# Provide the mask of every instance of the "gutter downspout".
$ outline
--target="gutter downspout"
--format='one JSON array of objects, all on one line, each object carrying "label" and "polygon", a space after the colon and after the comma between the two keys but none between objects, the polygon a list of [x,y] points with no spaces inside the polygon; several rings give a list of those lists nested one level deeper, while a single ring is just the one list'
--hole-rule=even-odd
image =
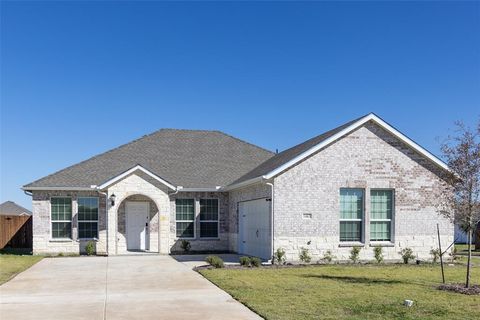
[{"label": "gutter downspout", "polygon": [[106,251],[107,257],[109,254],[109,223],[108,204],[108,192],[104,192],[99,189],[96,185],[92,186],[91,187],[91,188],[96,190],[99,194],[101,194],[105,196],[106,203],[105,204],[106,222]]},{"label": "gutter downspout", "polygon": [[267,185],[271,186],[271,228],[271,248],[272,258],[271,260],[272,264],[274,263],[273,258],[275,253],[274,244],[274,184],[272,183],[266,182],[266,186]]}]

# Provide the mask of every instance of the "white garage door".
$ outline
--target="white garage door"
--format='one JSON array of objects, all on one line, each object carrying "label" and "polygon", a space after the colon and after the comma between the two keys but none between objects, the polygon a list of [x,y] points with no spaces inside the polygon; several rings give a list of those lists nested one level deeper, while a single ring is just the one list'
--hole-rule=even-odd
[{"label": "white garage door", "polygon": [[266,260],[271,259],[270,245],[271,241],[270,214],[270,202],[265,199],[258,199],[239,203],[239,253],[252,256],[255,256]]}]

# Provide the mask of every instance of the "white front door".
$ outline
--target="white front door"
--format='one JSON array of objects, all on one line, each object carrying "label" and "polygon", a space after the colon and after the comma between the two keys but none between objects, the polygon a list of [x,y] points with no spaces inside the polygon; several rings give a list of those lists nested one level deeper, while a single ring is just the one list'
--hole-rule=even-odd
[{"label": "white front door", "polygon": [[270,202],[265,199],[258,199],[239,203],[239,253],[259,257],[263,259],[271,259],[271,241]]},{"label": "white front door", "polygon": [[148,233],[149,217],[149,202],[126,202],[126,220],[127,242],[127,250],[149,250],[149,237]]}]

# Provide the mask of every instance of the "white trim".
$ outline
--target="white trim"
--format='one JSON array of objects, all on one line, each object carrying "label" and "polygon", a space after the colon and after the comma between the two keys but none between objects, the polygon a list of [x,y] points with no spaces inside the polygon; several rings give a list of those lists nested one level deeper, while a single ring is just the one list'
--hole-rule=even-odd
[{"label": "white trim", "polygon": [[360,119],[356,122],[332,136],[317,145],[302,153],[288,162],[263,176],[266,179],[270,179],[323,148],[347,134],[363,125],[369,121],[373,121],[380,126],[395,136],[418,152],[445,170],[450,171],[449,167],[446,164],[431,153],[410,139],[390,125],[371,112],[370,114]]},{"label": "white trim", "polygon": [[221,188],[220,186],[217,186],[213,188],[186,188],[179,186],[177,186],[177,190],[180,192],[219,192]]},{"label": "white trim", "polygon": [[[77,196],[76,200],[77,204],[77,214],[76,212],[77,220],[76,218],[77,224],[77,240],[98,240],[99,238],[99,228],[100,208],[100,199],[99,197],[91,196]],[[97,199],[97,220],[79,220],[79,199],[84,199],[86,198]],[[97,223],[97,237],[89,238],[81,238],[79,234],[80,234],[80,223]]]},{"label": "white trim", "polygon": [[[204,240],[213,239],[219,239],[220,237],[220,203],[219,198],[199,198],[198,200],[199,206],[199,210],[198,217],[199,225],[200,231],[199,229],[198,239]],[[216,200],[217,202],[217,220],[201,220],[201,203],[200,205],[201,200]],[[217,224],[217,237],[202,237],[201,234],[201,224],[204,223],[213,223],[216,222]]]},{"label": "white trim", "polygon": [[27,187],[22,187],[21,189],[25,191],[35,190],[39,190],[44,191],[42,190],[49,191],[47,190],[62,191],[90,191],[93,189],[90,187]]},{"label": "white trim", "polygon": [[[49,201],[49,219],[50,237],[49,241],[55,241],[59,239],[61,241],[74,241],[73,232],[73,222],[74,218],[73,197],[71,196],[50,196]],[[70,199],[71,209],[71,219],[69,220],[52,220],[52,199],[54,198],[68,198]],[[53,223],[69,223],[71,224],[70,233],[70,238],[54,238],[53,235]]]},{"label": "white trim", "polygon": [[163,179],[156,175],[150,171],[144,168],[140,165],[137,165],[115,177],[105,182],[96,188],[99,189],[103,189],[122,179],[137,170],[139,170],[146,174],[165,185],[171,189],[176,191],[176,187],[172,185]]},{"label": "white trim", "polygon": [[[175,198],[174,204],[175,208],[175,239],[186,240],[195,240],[196,238],[196,234],[197,230],[196,225],[196,214],[197,216],[196,209],[196,199],[194,198]],[[193,207],[194,215],[193,220],[177,220],[176,217],[177,212],[176,203],[177,200],[193,200]],[[193,237],[182,237],[177,236],[177,222],[193,222]]]},{"label": "white trim", "polygon": [[241,182],[227,186],[223,187],[221,190],[222,191],[228,191],[244,187],[257,183],[262,182],[265,180],[266,180],[266,176],[261,176],[254,178]]}]

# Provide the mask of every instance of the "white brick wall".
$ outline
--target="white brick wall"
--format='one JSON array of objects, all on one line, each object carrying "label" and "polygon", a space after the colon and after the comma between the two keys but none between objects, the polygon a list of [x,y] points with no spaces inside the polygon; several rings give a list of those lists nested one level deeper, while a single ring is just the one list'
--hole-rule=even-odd
[{"label": "white brick wall", "polygon": [[[288,260],[298,260],[299,248],[303,246],[309,248],[316,258],[322,256],[326,250],[331,250],[340,259],[348,259],[350,247],[340,247],[339,236],[339,189],[345,187],[365,189],[365,212],[364,249],[361,253],[361,259],[371,259],[373,255],[369,237],[370,188],[395,188],[394,247],[385,247],[384,251],[387,259],[400,259],[399,251],[405,247],[411,247],[416,255],[422,259],[430,258],[429,250],[436,247],[436,224],[439,223],[444,248],[453,241],[453,225],[436,212],[434,191],[443,188],[440,171],[376,125],[369,123],[275,178],[275,248],[281,247],[287,250]],[[302,219],[303,212],[312,214],[312,220]]]}]

